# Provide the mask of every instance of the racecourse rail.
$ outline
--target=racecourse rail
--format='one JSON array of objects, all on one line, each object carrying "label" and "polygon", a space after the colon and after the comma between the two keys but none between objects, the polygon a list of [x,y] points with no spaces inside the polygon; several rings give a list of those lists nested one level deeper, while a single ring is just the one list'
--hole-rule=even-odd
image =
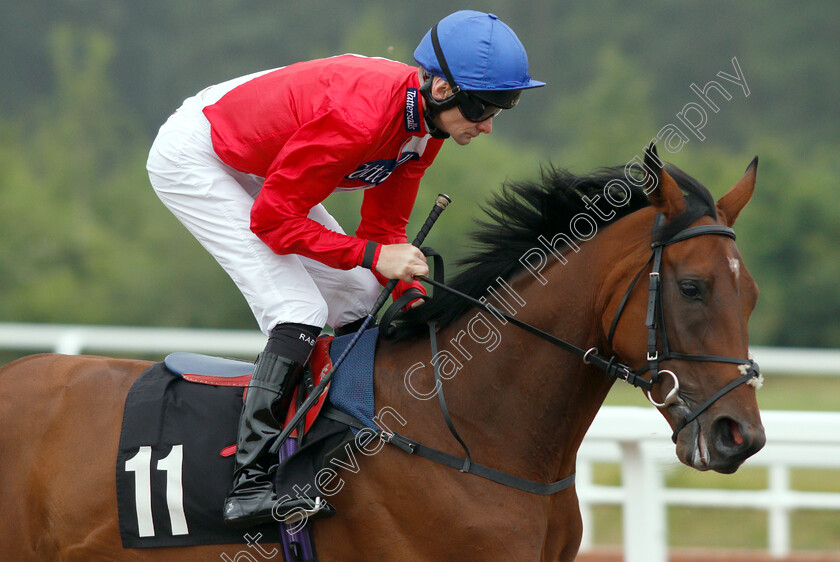
[{"label": "racecourse rail", "polygon": [[[840,511],[840,493],[797,491],[790,487],[790,470],[798,468],[840,469],[840,412],[763,411],[762,416],[768,438],[766,447],[747,462],[750,467],[765,467],[768,473],[768,488],[755,490],[725,490],[669,487],[665,485],[666,472],[677,463],[667,424],[653,408],[611,406],[602,408],[589,431],[578,455],[577,487],[585,528],[581,552],[592,549],[593,505],[617,505],[622,507],[623,519],[634,523],[623,527],[624,561],[629,562],[665,562],[667,558],[667,507],[679,506],[758,509],[768,513],[768,551],[772,557],[781,558],[789,555],[791,547],[790,515],[793,511],[815,509]],[[71,354],[90,352],[134,356],[157,357],[173,351],[188,351],[253,358],[262,350],[266,336],[256,331],[10,323],[0,323],[0,349],[22,352],[53,352]],[[840,351],[818,349],[754,347],[752,351],[764,374],[840,376]],[[633,484],[610,486],[593,483],[593,466],[599,463],[616,463],[621,465],[621,482]]]}]

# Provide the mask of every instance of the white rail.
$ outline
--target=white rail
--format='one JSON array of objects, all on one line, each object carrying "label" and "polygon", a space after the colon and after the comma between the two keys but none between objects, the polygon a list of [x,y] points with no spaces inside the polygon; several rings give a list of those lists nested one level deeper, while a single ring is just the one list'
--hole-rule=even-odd
[{"label": "white rail", "polygon": [[265,347],[266,337],[258,331],[236,330],[161,328],[89,325],[40,324],[28,323],[0,323],[0,348],[30,352],[53,352],[73,355],[89,352],[135,354],[167,354],[174,351],[181,351],[253,357]]},{"label": "white rail", "polygon": [[[579,452],[577,486],[584,523],[583,552],[592,547],[593,519],[591,515],[593,505],[622,505],[623,521],[635,523],[623,526],[624,562],[665,562],[667,558],[667,506],[681,506],[760,509],[768,513],[768,550],[773,558],[787,557],[791,549],[790,513],[794,510],[813,509],[840,510],[840,493],[792,491],[790,484],[790,468],[823,468],[840,469],[840,413],[826,412],[763,411],[761,416],[767,435],[767,445],[745,464],[750,467],[766,467],[769,475],[767,488],[758,490],[724,490],[665,487],[664,480],[668,467],[678,463],[667,423],[654,408],[624,407],[603,407],[597,416]],[[620,463],[622,486],[606,486],[593,484],[593,463]]]},{"label": "white rail", "polygon": [[[85,325],[22,323],[0,323],[0,349],[39,352],[49,351],[68,354],[79,354],[85,352],[100,352],[134,354],[164,354],[174,351],[191,351],[224,355],[253,356],[261,351],[265,343],[265,337],[257,330],[191,329]],[[753,347],[752,352],[764,373],[771,374],[840,376],[840,350],[799,348]]]}]

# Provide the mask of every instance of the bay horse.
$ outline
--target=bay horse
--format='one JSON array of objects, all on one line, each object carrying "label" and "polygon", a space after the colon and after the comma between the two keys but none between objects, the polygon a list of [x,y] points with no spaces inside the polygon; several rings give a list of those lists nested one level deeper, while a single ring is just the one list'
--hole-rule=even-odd
[{"label": "bay horse", "polygon": [[[474,236],[479,247],[450,285],[474,297],[504,297],[515,317],[592,352],[613,356],[640,374],[650,365],[651,338],[663,364],[649,397],[676,433],[676,457],[694,469],[732,473],[766,442],[753,386],[736,384],[748,364],[748,318],[757,300],[757,287],[743,263],[729,230],[754,191],[757,161],[717,203],[700,183],[673,166],[664,166],[649,148],[642,166],[609,168],[585,177],[546,167],[539,182],[508,183],[487,208],[488,216]],[[435,320],[440,350],[449,354],[442,385],[453,422],[476,462],[536,482],[553,482],[574,474],[578,447],[614,381],[586,362],[452,295],[444,294],[407,314],[390,339],[379,339],[375,367],[375,400],[381,414],[387,406],[389,429],[456,456],[463,450],[448,430],[436,400],[427,322]],[[226,545],[134,550],[122,550],[118,528],[114,471],[124,401],[131,384],[151,363],[100,357],[43,354],[20,359],[0,369],[0,553],[8,560],[262,560],[278,554],[277,545]],[[549,496],[530,494],[384,446],[377,454],[357,455],[357,471],[340,474],[345,486],[330,499],[339,515],[314,522],[314,537],[320,560],[574,560],[583,529],[574,486]],[[648,277],[660,277],[659,328],[645,327],[650,303]],[[663,242],[658,271],[652,271],[651,246],[656,239]],[[697,405],[714,398],[698,413]]]}]

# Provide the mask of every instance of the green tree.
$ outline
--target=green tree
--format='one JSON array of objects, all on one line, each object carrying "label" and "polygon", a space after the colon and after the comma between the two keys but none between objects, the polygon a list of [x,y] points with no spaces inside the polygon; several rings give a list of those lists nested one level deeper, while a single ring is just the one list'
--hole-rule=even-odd
[{"label": "green tree", "polygon": [[[401,3],[353,0],[279,4],[268,0],[178,0],[160,5],[122,0],[100,1],[36,0],[0,3],[0,51],[0,74],[6,79],[0,93],[0,229],[1,319],[253,327],[253,320],[231,281],[155,198],[143,168],[153,133],[182,100],[209,84],[253,71],[348,51],[411,62],[414,45],[434,21],[454,8],[441,0]],[[499,118],[493,135],[465,148],[447,145],[425,178],[409,234],[414,232],[437,191],[448,191],[455,201],[429,239],[451,259],[467,251],[465,236],[485,197],[506,179],[536,177],[542,160],[583,173],[599,166],[625,163],[689,102],[698,100],[688,86],[718,79],[717,71],[732,71],[730,59],[737,55],[751,91],[750,97],[737,97],[709,117],[706,142],[691,142],[677,154],[665,155],[721,195],[756,152],[761,156],[757,194],[738,222],[739,245],[763,292],[752,323],[754,342],[793,345],[838,345],[837,255],[834,249],[840,217],[830,204],[837,175],[838,107],[831,96],[840,81],[840,66],[824,63],[835,50],[840,3],[818,0],[793,11],[784,3],[710,1],[690,4],[645,0],[630,4],[613,0],[586,4],[495,0],[484,6],[512,25],[528,50],[532,75],[549,85],[526,93],[519,108]],[[331,207],[348,230],[354,230],[359,214],[342,194]]]},{"label": "green tree", "polygon": [[582,91],[562,96],[556,102],[552,117],[544,124],[562,133],[558,162],[563,167],[573,167],[579,172],[586,172],[595,167],[627,163],[649,143],[656,130],[650,99],[651,79],[614,45],[606,45],[598,53],[595,77]]},{"label": "green tree", "polygon": [[837,286],[840,275],[840,223],[833,200],[826,196],[826,187],[836,184],[840,169],[835,159],[836,149],[829,148],[796,158],[787,147],[775,141],[758,142],[760,157],[758,180],[755,196],[736,226],[740,234],[739,244],[761,289],[761,296],[751,326],[753,337],[757,343],[791,346],[840,346],[840,328],[836,320],[840,314],[840,291]]},{"label": "green tree", "polygon": [[14,122],[0,122],[2,176],[0,186],[4,201],[0,217],[0,273],[3,297],[0,301],[0,316],[5,320],[179,325],[252,326],[247,307],[224,274],[158,201],[149,185],[144,166],[149,143],[135,117],[117,98],[107,70],[114,54],[114,42],[101,32],[58,27],[51,36],[56,90],[38,104],[36,110]]}]

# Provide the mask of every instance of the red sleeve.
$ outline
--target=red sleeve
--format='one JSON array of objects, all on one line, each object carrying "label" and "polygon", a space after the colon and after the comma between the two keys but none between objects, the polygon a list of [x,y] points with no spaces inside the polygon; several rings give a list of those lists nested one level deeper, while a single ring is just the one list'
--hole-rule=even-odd
[{"label": "red sleeve", "polygon": [[432,140],[428,143],[420,159],[404,163],[395,170],[388,179],[378,186],[366,190],[361,210],[361,221],[356,231],[357,237],[384,244],[407,243],[406,228],[416,199],[421,179],[426,169],[433,161],[441,146],[441,141]]},{"label": "red sleeve", "polygon": [[[386,182],[365,192],[361,211],[362,219],[356,233],[359,238],[371,240],[383,244],[390,244],[407,243],[406,228],[413,205],[419,186],[419,178],[398,186],[389,185],[391,178]],[[394,301],[398,298],[409,288],[416,288],[426,295],[424,287],[417,281],[410,283],[399,281],[393,292]],[[389,280],[374,270],[375,277],[384,286]]]},{"label": "red sleeve", "polygon": [[419,187],[419,178],[400,182],[392,182],[390,178],[381,184],[365,191],[361,211],[361,220],[356,232],[357,237],[384,244],[398,244],[407,242],[406,229]]},{"label": "red sleeve", "polygon": [[343,177],[354,170],[359,162],[364,162],[372,144],[367,128],[349,117],[338,107],[331,107],[328,111],[311,122],[303,124],[288,140],[270,166],[261,191],[257,197],[251,211],[251,230],[278,254],[297,254],[309,257],[334,268],[351,269],[361,263],[367,241],[330,230],[307,217],[310,210],[332,193]]}]

